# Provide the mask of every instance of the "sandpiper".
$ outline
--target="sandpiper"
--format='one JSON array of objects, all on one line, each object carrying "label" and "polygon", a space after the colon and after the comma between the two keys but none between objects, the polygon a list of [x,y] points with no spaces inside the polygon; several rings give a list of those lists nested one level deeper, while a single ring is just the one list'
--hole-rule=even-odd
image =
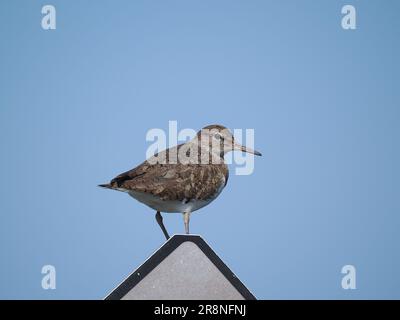
[{"label": "sandpiper", "polygon": [[222,125],[210,125],[200,130],[194,138],[187,143],[179,145],[156,154],[135,168],[119,175],[106,184],[98,185],[101,187],[128,193],[132,197],[148,206],[156,211],[156,220],[168,240],[169,235],[163,223],[161,212],[170,213],[182,213],[184,218],[185,232],[189,235],[189,226],[190,214],[214,201],[227,184],[229,173],[228,167],[224,161],[224,155],[231,151],[237,150],[261,156],[259,152],[238,144],[229,130]]}]

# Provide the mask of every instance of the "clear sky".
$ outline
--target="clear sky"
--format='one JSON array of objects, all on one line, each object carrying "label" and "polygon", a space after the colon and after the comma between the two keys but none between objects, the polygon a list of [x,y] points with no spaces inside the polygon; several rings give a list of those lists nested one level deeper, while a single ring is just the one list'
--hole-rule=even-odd
[{"label": "clear sky", "polygon": [[[357,299],[364,298],[400,298],[399,180],[400,36],[399,1],[315,1],[308,0],[276,1],[212,0],[200,1],[21,1],[1,0],[0,5],[0,174],[2,181],[0,188],[0,298],[71,299],[101,299],[163,243],[163,236],[155,221],[153,211],[124,194],[102,189],[95,186],[143,162],[149,143],[144,139],[148,130],[154,128],[167,129],[169,120],[177,120],[179,128],[199,129],[208,124],[219,123],[231,128],[254,128],[255,147],[263,153],[263,158],[256,158],[254,174],[247,176],[231,175],[228,185],[217,200],[192,216],[191,231],[202,236],[257,297],[266,299],[321,298]],[[41,28],[41,7],[46,4],[53,4],[57,11],[57,29],[46,31]],[[341,26],[341,9],[344,4],[353,4],[357,11],[357,30],[344,30]],[[41,269],[43,265],[55,265],[57,273],[57,290],[43,290]],[[349,263],[357,269],[357,290],[343,290],[341,268]],[[171,234],[185,231],[180,214],[168,214],[163,218]]]}]

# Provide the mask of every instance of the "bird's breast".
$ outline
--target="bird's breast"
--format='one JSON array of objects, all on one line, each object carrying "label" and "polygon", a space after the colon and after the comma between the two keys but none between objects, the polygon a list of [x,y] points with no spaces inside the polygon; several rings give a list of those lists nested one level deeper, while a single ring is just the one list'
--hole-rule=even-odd
[{"label": "bird's breast", "polygon": [[[128,192],[130,196],[142,203],[157,211],[170,213],[174,212],[178,212],[182,213],[187,212],[194,212],[208,205],[220,195],[226,184],[226,178],[222,175],[218,181],[219,182],[214,184],[210,190],[211,185],[203,186],[199,184],[186,184],[187,197],[183,194],[179,197],[174,196],[168,197],[155,194],[137,191],[132,190]],[[204,189],[204,187],[208,187],[210,189]]]}]

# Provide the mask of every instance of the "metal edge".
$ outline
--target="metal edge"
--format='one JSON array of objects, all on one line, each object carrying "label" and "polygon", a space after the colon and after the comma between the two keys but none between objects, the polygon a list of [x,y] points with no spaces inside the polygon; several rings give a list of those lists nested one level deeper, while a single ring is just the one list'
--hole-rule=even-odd
[{"label": "metal edge", "polygon": [[170,254],[183,243],[189,241],[195,243],[225,277],[246,300],[256,300],[256,298],[249,290],[211,248],[200,235],[175,234],[168,240],[146,260],[133,272],[127,277],[106,296],[103,300],[120,300]]}]

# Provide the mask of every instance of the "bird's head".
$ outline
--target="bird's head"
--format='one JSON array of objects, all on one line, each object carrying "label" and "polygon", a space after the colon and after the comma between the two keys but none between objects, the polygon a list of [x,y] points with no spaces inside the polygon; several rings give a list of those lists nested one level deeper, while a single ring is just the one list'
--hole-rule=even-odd
[{"label": "bird's head", "polygon": [[218,153],[222,157],[228,152],[236,150],[253,154],[261,157],[261,153],[257,151],[242,145],[236,142],[233,135],[230,130],[225,127],[221,125],[209,125],[200,130],[197,134],[197,138],[201,143],[203,145],[208,146],[213,153]]}]

